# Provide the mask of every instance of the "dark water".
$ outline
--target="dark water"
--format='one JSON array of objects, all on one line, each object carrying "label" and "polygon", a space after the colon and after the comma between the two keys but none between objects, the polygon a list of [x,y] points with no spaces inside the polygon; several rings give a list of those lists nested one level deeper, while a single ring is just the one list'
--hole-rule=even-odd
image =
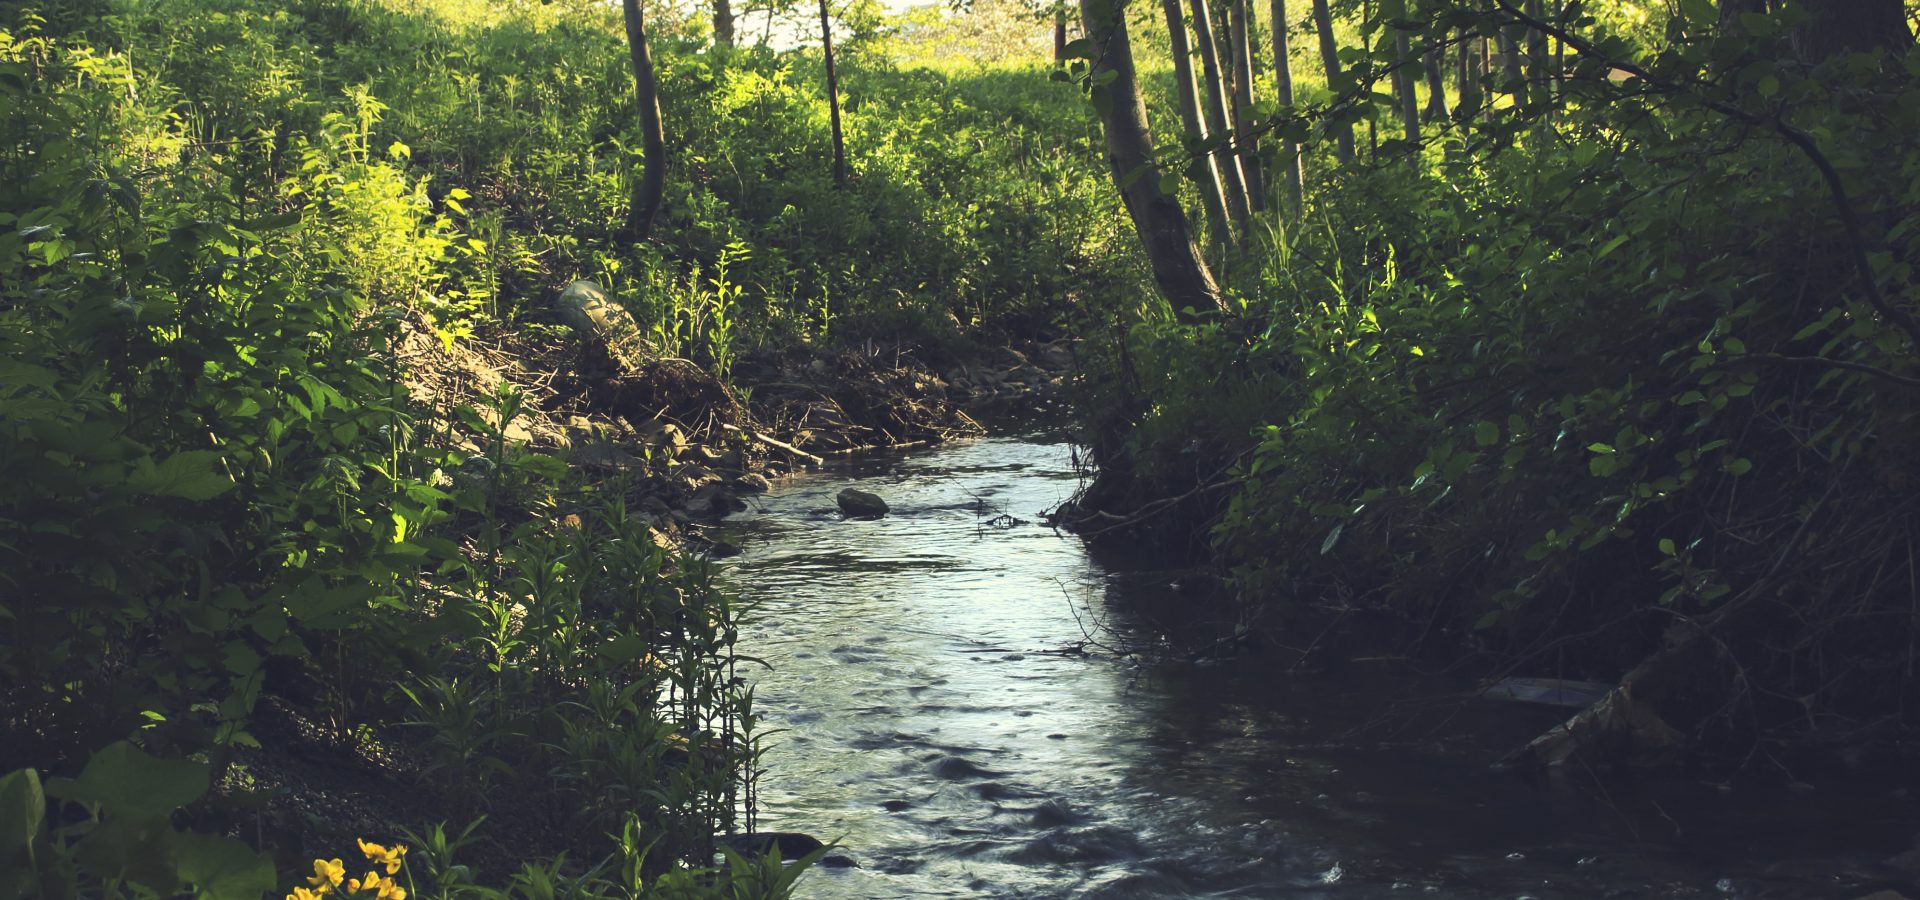
[{"label": "dark water", "polygon": [[[801,882],[801,897],[1852,897],[1892,883],[1877,861],[1908,846],[1916,823],[1911,799],[1881,783],[1727,789],[1673,775],[1651,782],[1577,773],[1533,781],[1488,770],[1488,761],[1558,717],[1559,712],[1462,698],[1469,686],[1416,675],[1390,661],[1349,663],[1336,674],[1303,677],[1245,662],[1139,664],[1107,653],[1064,653],[1092,636],[1108,644],[1147,638],[1138,609],[1180,610],[1179,573],[1094,561],[1078,540],[1037,522],[1077,486],[1065,444],[993,438],[790,481],[740,519],[745,554],[732,566],[731,582],[760,607],[742,648],[774,666],[756,678],[759,708],[774,735],[762,787],[762,827],[837,839],[858,867],[816,869]],[[896,510],[881,521],[841,521],[832,496],[849,485],[880,493]]]}]

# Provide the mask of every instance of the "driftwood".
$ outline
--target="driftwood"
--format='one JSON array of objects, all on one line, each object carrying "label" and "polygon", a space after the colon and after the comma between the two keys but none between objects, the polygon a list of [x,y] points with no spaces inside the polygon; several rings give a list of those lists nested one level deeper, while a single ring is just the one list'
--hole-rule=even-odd
[{"label": "driftwood", "polygon": [[750,439],[792,455],[809,461],[817,466],[824,465],[825,461],[823,457],[801,450],[789,444],[748,429],[722,422],[720,426],[723,431],[740,434]]},{"label": "driftwood", "polygon": [[1500,760],[1499,766],[1522,768],[1617,764],[1633,767],[1658,767],[1681,763],[1693,738],[1717,716],[1725,715],[1744,692],[1744,673],[1726,652],[1725,646],[1698,621],[1682,620],[1667,630],[1663,647],[1622,677],[1620,684],[1584,710]]}]

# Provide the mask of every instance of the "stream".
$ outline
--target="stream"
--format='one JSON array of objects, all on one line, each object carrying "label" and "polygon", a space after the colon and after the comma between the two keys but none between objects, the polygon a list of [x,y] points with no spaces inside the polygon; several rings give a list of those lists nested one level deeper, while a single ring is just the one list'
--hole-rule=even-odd
[{"label": "stream", "polygon": [[[727,565],[728,583],[756,606],[739,648],[772,666],[753,675],[767,742],[758,827],[832,839],[855,866],[817,867],[801,880],[801,898],[969,897],[1854,897],[1890,883],[1876,861],[1907,848],[1917,822],[1911,797],[1863,777],[1796,791],[1784,786],[1726,787],[1676,775],[1522,777],[1489,769],[1488,762],[1568,712],[1471,698],[1471,684],[1418,673],[1390,660],[1353,662],[1323,675],[1293,675],[1260,660],[1141,662],[1099,648],[1153,640],[1153,619],[1194,604],[1180,571],[1093,557],[1079,538],[1050,529],[1039,517],[1078,486],[1068,445],[1046,437],[981,439],[790,478],[730,524],[745,553]],[[878,521],[843,520],[833,496],[850,485],[882,495],[894,511]]]}]

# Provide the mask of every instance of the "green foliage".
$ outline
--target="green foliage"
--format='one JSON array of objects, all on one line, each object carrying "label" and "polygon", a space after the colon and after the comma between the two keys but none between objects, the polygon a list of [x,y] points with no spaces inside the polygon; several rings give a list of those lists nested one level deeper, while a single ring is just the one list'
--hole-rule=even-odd
[{"label": "green foliage", "polygon": [[[409,402],[398,349],[403,336],[430,326],[451,342],[497,308],[501,288],[525,261],[503,219],[468,210],[469,192],[436,186],[407,146],[376,130],[395,110],[362,85],[329,97],[311,95],[300,49],[366,8],[209,9],[196,16],[162,3],[146,18],[111,20],[106,28],[162,29],[155,70],[72,36],[53,37],[30,12],[0,25],[0,458],[10,473],[0,498],[0,771],[0,896],[257,896],[281,883],[255,849],[228,836],[250,753],[286,751],[255,736],[255,710],[270,693],[324,730],[317,739],[348,752],[406,739],[404,719],[419,723],[437,787],[483,813],[493,790],[548,791],[571,810],[555,822],[580,850],[627,865],[667,896],[778,896],[789,886],[710,872],[713,834],[733,827],[754,744],[751,696],[733,675],[737,612],[702,563],[666,552],[612,492],[577,483],[563,460],[533,453],[510,436],[524,399],[512,390],[434,417]],[[729,360],[741,291],[729,275],[738,254],[723,256],[697,336],[715,362]],[[462,451],[443,428],[449,417],[481,437]],[[645,849],[609,838],[625,825],[650,835]],[[580,870],[561,858],[548,867],[572,883]],[[341,45],[348,58],[379,48]]]},{"label": "green foliage", "polygon": [[[1216,542],[1254,606],[1306,598],[1392,611],[1428,640],[1444,635],[1511,660],[1551,647],[1555,666],[1612,677],[1632,665],[1673,618],[1728,623],[1755,704],[1788,721],[1811,710],[1866,719],[1897,712],[1910,625],[1889,626],[1910,600],[1914,427],[1917,218],[1910,202],[1920,158],[1902,137],[1920,125],[1915,53],[1804,58],[1793,43],[1807,20],[1792,8],[1722,33],[1711,4],[1686,5],[1655,42],[1637,46],[1593,19],[1563,21],[1577,35],[1564,84],[1516,83],[1497,70],[1483,85],[1492,108],[1465,112],[1419,148],[1380,142],[1374,167],[1322,172],[1309,204],[1265,256],[1233,272],[1241,317],[1193,330],[1150,318],[1124,344],[1140,416],[1127,461],[1170,485],[1191,484],[1198,463],[1225,468],[1232,499],[1214,509]],[[1436,40],[1492,21],[1457,4],[1408,4],[1416,33]],[[1356,95],[1266,125],[1305,140],[1314,114],[1337,122],[1344,104],[1378,102]],[[1394,61],[1355,52],[1358,86]]]}]

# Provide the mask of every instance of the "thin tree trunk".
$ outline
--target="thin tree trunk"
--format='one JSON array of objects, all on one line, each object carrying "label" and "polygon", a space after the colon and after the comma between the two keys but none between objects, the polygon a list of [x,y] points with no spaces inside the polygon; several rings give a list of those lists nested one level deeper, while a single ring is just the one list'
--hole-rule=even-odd
[{"label": "thin tree trunk", "polygon": [[713,14],[713,26],[716,45],[730,47],[734,46],[735,32],[734,16],[730,0],[713,0],[712,6]]},{"label": "thin tree trunk", "polygon": [[[1290,108],[1295,101],[1291,70],[1289,42],[1290,21],[1286,13],[1285,0],[1270,0],[1270,12],[1277,100],[1282,108]],[[1288,200],[1292,209],[1299,209],[1303,201],[1303,165],[1299,145],[1292,141],[1283,141],[1281,161],[1287,184]]]},{"label": "thin tree trunk", "polygon": [[833,164],[833,178],[836,186],[844,186],[848,178],[848,168],[842,126],[828,2],[824,0],[819,0],[819,11],[822,29],[825,70],[830,109],[830,120],[834,159]]},{"label": "thin tree trunk", "polygon": [[1053,57],[1057,65],[1064,65],[1066,57],[1067,32],[1066,21],[1066,10],[1064,6],[1055,8],[1054,15],[1053,48]]},{"label": "thin tree trunk", "polygon": [[[1527,76],[1531,89],[1536,88],[1544,91],[1551,82],[1551,76],[1548,68],[1550,61],[1548,37],[1545,33],[1536,29],[1528,29],[1526,33],[1527,65]],[[1525,0],[1524,7],[1529,17],[1537,21],[1546,21],[1545,0]]]},{"label": "thin tree trunk", "polygon": [[1426,120],[1435,122],[1444,121],[1448,118],[1445,83],[1446,51],[1443,45],[1437,44],[1426,51],[1424,60],[1425,73],[1428,95],[1423,115]]},{"label": "thin tree trunk", "polygon": [[1503,57],[1506,79],[1509,84],[1509,90],[1516,90],[1512,85],[1524,83],[1526,77],[1518,42],[1520,29],[1524,26],[1507,26],[1502,28],[1499,35],[1500,49]]},{"label": "thin tree trunk", "polygon": [[623,13],[628,41],[630,62],[635,82],[635,93],[642,134],[643,172],[636,185],[624,229],[627,239],[642,243],[649,238],[663,200],[665,167],[667,163],[663,123],[658,98],[657,81],[646,36],[641,0],[623,0]]},{"label": "thin tree trunk", "polygon": [[1417,146],[1421,137],[1419,110],[1415,87],[1416,79],[1411,67],[1414,59],[1411,49],[1409,33],[1406,29],[1390,25],[1394,34],[1396,67],[1394,78],[1399,88],[1401,112],[1405,138],[1413,147],[1409,148],[1410,158],[1416,166],[1418,162]]},{"label": "thin tree trunk", "polygon": [[[1195,323],[1209,314],[1227,311],[1222,296],[1189,230],[1187,219],[1176,198],[1163,191],[1153,166],[1153,147],[1144,104],[1139,93],[1126,27],[1125,0],[1080,0],[1083,22],[1094,60],[1090,77],[1106,135],[1110,169],[1143,244],[1158,288],[1181,322]],[[1107,72],[1113,73],[1109,82],[1099,85]]]},{"label": "thin tree trunk", "polygon": [[1457,110],[1462,111],[1461,115],[1471,118],[1477,116],[1483,99],[1481,84],[1484,42],[1466,27],[1462,27],[1459,32],[1458,65],[1459,98]]},{"label": "thin tree trunk", "polygon": [[1245,179],[1251,211],[1261,212],[1266,209],[1268,191],[1259,159],[1257,138],[1253,132],[1254,104],[1255,100],[1251,56],[1251,34],[1254,24],[1247,0],[1229,0],[1229,41],[1232,66],[1232,118],[1242,174]]},{"label": "thin tree trunk", "polygon": [[[1184,132],[1188,142],[1198,143],[1205,140],[1208,134],[1201,117],[1192,64],[1191,53],[1181,0],[1161,0],[1169,36],[1175,83],[1174,90]],[[1209,154],[1201,160],[1203,172],[1199,182],[1200,192],[1214,242],[1220,246],[1232,242],[1232,223],[1227,210],[1220,174],[1214,155]]]},{"label": "thin tree trunk", "polygon": [[[1333,23],[1328,0],[1312,0],[1313,15],[1324,73],[1330,88],[1336,81],[1341,71],[1338,55],[1338,47],[1333,31]],[[1351,125],[1342,124],[1335,131],[1337,159],[1343,164],[1351,162],[1354,157],[1354,139]]]},{"label": "thin tree trunk", "polygon": [[[1190,0],[1196,42],[1200,51],[1205,85],[1206,117],[1211,139],[1233,137],[1227,105],[1227,90],[1218,55],[1219,42],[1215,38],[1213,23],[1206,0]],[[1215,151],[1216,164],[1221,174],[1228,212],[1243,232],[1250,220],[1249,198],[1238,160],[1229,142]]]}]

